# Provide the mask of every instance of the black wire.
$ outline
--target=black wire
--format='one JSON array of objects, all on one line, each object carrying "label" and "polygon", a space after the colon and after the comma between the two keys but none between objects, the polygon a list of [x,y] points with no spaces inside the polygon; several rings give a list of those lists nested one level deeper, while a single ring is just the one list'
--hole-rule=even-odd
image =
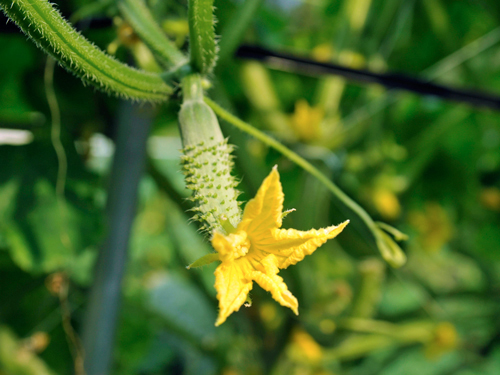
[{"label": "black wire", "polygon": [[392,89],[400,89],[409,91],[424,95],[429,95],[455,101],[468,103],[476,106],[492,108],[496,110],[500,110],[500,97],[492,94],[477,91],[454,88],[429,82],[423,79],[416,78],[394,73],[376,73],[361,69],[354,69],[336,64],[328,63],[323,63],[312,60],[301,58],[290,54],[280,53],[256,46],[241,45],[236,53],[236,57],[260,61],[269,65],[277,69],[296,72],[307,75],[323,75],[328,74],[339,75],[347,79],[361,82],[376,83]]}]

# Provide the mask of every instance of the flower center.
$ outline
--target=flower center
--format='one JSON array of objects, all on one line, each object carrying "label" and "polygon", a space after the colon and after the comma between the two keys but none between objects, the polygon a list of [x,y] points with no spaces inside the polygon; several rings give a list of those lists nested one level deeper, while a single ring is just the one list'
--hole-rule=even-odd
[{"label": "flower center", "polygon": [[244,256],[249,252],[250,248],[250,242],[245,231],[239,231],[239,232],[228,234],[225,238],[224,248],[218,250],[220,257],[220,261],[230,261],[235,260]]},{"label": "flower center", "polygon": [[245,240],[238,246],[237,246],[234,248],[235,252],[234,259],[237,259],[244,256],[249,252],[250,246],[250,241],[246,237],[245,235]]}]

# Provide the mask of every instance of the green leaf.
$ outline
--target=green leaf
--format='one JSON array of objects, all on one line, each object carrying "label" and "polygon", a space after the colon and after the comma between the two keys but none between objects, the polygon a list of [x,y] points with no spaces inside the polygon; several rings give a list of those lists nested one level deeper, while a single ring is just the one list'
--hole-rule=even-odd
[{"label": "green leaf", "polygon": [[15,208],[13,202],[19,188],[19,181],[16,179],[11,179],[6,182],[0,186],[0,230],[2,227],[2,225],[12,214]]},{"label": "green leaf", "polygon": [[215,336],[216,330],[214,325],[216,317],[216,311],[210,304],[207,299],[200,291],[200,290],[179,276],[173,275],[168,275],[151,290],[149,300],[147,304],[150,309],[162,317],[166,321],[167,325],[173,328],[184,338],[198,343],[205,348],[209,348],[215,345]]},{"label": "green leaf", "polygon": [[89,281],[98,243],[102,232],[102,209],[94,199],[99,191],[96,177],[84,170],[84,166],[75,156],[74,149],[68,148],[69,176],[70,181],[67,185],[65,201],[58,197],[51,182],[55,180],[56,170],[54,152],[51,143],[38,141],[22,147],[12,146],[0,147],[0,158],[2,165],[0,172],[0,241],[18,267],[30,273],[51,272],[63,269],[70,274],[73,280],[83,285]]},{"label": "green leaf", "polygon": [[389,281],[385,285],[380,306],[380,312],[384,315],[392,317],[398,316],[412,312],[422,307],[427,301],[427,297],[425,289],[417,283],[398,278]]},{"label": "green leaf", "polygon": [[219,254],[217,253],[210,253],[200,258],[188,266],[187,267],[188,269],[192,268],[196,268],[204,266],[220,260],[219,258]]},{"label": "green leaf", "polygon": [[423,350],[420,348],[411,348],[399,354],[399,356],[382,371],[379,373],[382,375],[395,375],[399,374],[412,375],[422,374],[435,375],[452,373],[456,366],[462,362],[464,358],[460,358],[460,354],[456,352],[447,354],[434,361],[430,361],[425,355]]},{"label": "green leaf", "polygon": [[[164,370],[166,363],[177,360],[181,357],[183,371],[182,373],[186,375],[213,375],[218,374],[215,358],[202,351],[188,342],[166,330],[159,335],[156,341],[152,344],[150,353],[146,359],[145,364],[140,367],[140,373],[160,374],[163,367]],[[173,352],[178,358],[172,359]]]},{"label": "green leaf", "polygon": [[214,29],[215,21],[213,13],[213,0],[190,0],[188,12],[190,36],[190,56],[191,64],[194,70],[204,74],[209,73],[213,70],[217,59],[218,47],[216,42]]},{"label": "green leaf", "polygon": [[34,193],[34,205],[24,219],[15,221],[16,216],[7,219],[1,227],[13,259],[22,269],[34,272],[51,272],[63,268],[73,274],[72,269],[78,271],[76,275],[79,282],[88,281],[95,254],[89,249],[85,249],[85,234],[81,227],[81,223],[83,219],[75,208],[63,201],[58,200],[53,189],[45,179],[39,179],[33,187]]}]

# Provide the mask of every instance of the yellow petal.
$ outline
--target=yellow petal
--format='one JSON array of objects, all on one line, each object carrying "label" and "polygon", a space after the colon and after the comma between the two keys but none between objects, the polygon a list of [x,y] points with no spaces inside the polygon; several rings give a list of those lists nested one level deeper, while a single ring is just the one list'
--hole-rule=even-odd
[{"label": "yellow petal", "polygon": [[245,277],[244,267],[242,267],[244,261],[228,261],[220,264],[215,271],[215,287],[217,291],[217,297],[219,301],[219,315],[215,325],[218,326],[223,323],[232,312],[239,310],[245,301],[249,292],[252,288],[252,281],[248,278]]},{"label": "yellow petal", "polygon": [[239,230],[243,230],[249,233],[272,228],[281,227],[282,223],[282,216],[284,196],[279,178],[279,174],[276,165],[263,182],[258,191],[256,196],[246,204],[244,211],[242,220],[238,226]]},{"label": "yellow petal", "polygon": [[258,252],[274,254],[277,259],[277,266],[280,268],[286,268],[291,265],[293,265],[300,261],[307,255],[311,254],[326,241],[335,237],[342,231],[349,222],[348,220],[336,226],[332,226],[318,230],[300,231],[293,229],[276,229],[272,231],[267,235],[262,235],[252,239],[252,244]]},{"label": "yellow petal", "polygon": [[265,290],[271,292],[273,298],[283,306],[288,307],[298,316],[298,302],[297,300],[288,289],[282,278],[276,274],[280,271],[277,266],[278,259],[272,254],[261,260],[257,268],[259,270],[252,272],[251,277]]}]

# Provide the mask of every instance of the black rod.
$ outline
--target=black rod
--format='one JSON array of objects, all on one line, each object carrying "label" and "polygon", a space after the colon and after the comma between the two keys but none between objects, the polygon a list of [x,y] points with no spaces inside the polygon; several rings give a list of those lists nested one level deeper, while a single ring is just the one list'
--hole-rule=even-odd
[{"label": "black rod", "polygon": [[247,59],[260,61],[276,69],[295,72],[306,75],[321,75],[330,74],[339,75],[347,79],[355,81],[379,84],[391,89],[400,89],[409,91],[424,95],[429,95],[460,102],[465,102],[477,106],[487,107],[496,110],[500,110],[500,96],[482,92],[448,87],[430,82],[427,80],[408,76],[396,73],[376,73],[363,69],[355,69],[331,63],[324,63],[299,57],[293,55],[269,50],[258,46],[241,45],[236,53],[236,57]]}]

